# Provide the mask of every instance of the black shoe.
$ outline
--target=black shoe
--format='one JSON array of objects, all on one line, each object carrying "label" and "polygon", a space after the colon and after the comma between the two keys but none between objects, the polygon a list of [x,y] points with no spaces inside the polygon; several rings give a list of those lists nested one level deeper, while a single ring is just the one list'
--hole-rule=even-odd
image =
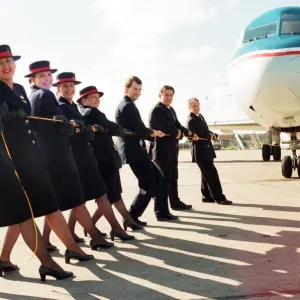
[{"label": "black shoe", "polygon": [[202,202],[205,203],[215,203],[215,200],[212,198],[202,198]]},{"label": "black shoe", "polygon": [[134,221],[139,225],[145,227],[143,226],[147,226],[147,222],[140,221],[138,218],[139,217],[136,217],[132,215],[131,215]]},{"label": "black shoe", "polygon": [[81,254],[74,252],[68,249],[65,252],[65,263],[68,264],[70,263],[70,259],[77,259],[79,261],[87,261],[93,259],[94,259],[94,257],[93,255]]},{"label": "black shoe", "polygon": [[3,275],[3,273],[16,271],[20,269],[19,268],[17,265],[13,265],[13,264],[9,262],[3,261],[0,260],[0,277],[4,276]]},{"label": "black shoe", "polygon": [[188,205],[183,202],[180,202],[174,206],[170,207],[174,210],[178,210],[176,211],[184,210],[188,210],[192,209],[192,205]]},{"label": "black shoe", "polygon": [[135,237],[131,235],[128,235],[125,231],[124,233],[122,232],[118,232],[114,230],[111,230],[110,235],[112,241],[114,241],[115,237],[116,237],[122,240],[123,241],[131,240],[135,239]]},{"label": "black shoe", "polygon": [[218,203],[216,204],[225,205],[231,205],[233,202],[226,199],[219,201],[215,201]]},{"label": "black shoe", "polygon": [[45,245],[46,249],[50,252],[53,252],[58,250],[56,246],[55,246],[50,243]]},{"label": "black shoe", "polygon": [[79,237],[75,234],[74,236],[73,234],[73,237],[76,243],[82,243],[86,241],[84,239]]},{"label": "black shoe", "polygon": [[178,220],[178,217],[171,214],[166,215],[168,216],[163,217],[157,216],[157,221],[169,221]]},{"label": "black shoe", "polygon": [[[105,238],[106,236],[107,238],[107,234],[102,232],[98,229],[97,229],[100,236]],[[86,230],[84,230],[84,235],[86,238],[88,234]]]},{"label": "black shoe", "polygon": [[41,265],[39,269],[39,272],[42,283],[46,281],[46,275],[51,276],[59,280],[62,280],[73,276],[73,274],[72,272],[60,271],[55,270],[45,267]]},{"label": "black shoe", "polygon": [[129,221],[125,220],[123,220],[123,227],[126,232],[128,227],[132,229],[134,231],[138,230],[142,230],[143,228],[144,227],[136,223],[130,223]]},{"label": "black shoe", "polygon": [[114,243],[107,242],[104,238],[103,241],[97,241],[91,240],[90,242],[90,246],[92,250],[98,250],[98,248],[110,248],[114,246]]}]

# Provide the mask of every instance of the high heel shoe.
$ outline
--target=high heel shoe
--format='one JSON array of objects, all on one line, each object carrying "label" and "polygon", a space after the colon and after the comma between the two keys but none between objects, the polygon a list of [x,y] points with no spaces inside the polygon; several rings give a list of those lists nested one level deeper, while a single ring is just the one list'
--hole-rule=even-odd
[{"label": "high heel shoe", "polygon": [[128,227],[132,229],[133,231],[138,230],[143,230],[143,226],[139,225],[136,223],[132,223],[126,220],[123,220],[123,227],[126,232]]},{"label": "high heel shoe", "polygon": [[13,264],[9,262],[3,261],[0,260],[0,277],[4,276],[3,275],[3,273],[16,271],[20,269],[19,268],[17,265],[13,265]]},{"label": "high heel shoe", "polygon": [[78,243],[82,243],[86,241],[84,239],[79,237],[75,234],[73,236],[75,242]]},{"label": "high heel shoe", "polygon": [[94,259],[94,257],[93,255],[81,254],[74,252],[68,249],[66,249],[64,257],[65,257],[65,263],[68,264],[70,263],[70,259],[77,259],[79,261],[87,261],[93,259]]},{"label": "high heel shoe", "polygon": [[45,244],[46,249],[50,252],[53,252],[58,250],[56,246],[55,246],[50,243],[49,244]]},{"label": "high heel shoe", "polygon": [[92,240],[90,242],[90,246],[92,250],[97,250],[99,248],[110,248],[114,246],[114,243],[107,242],[106,240],[102,241],[98,241]]},{"label": "high heel shoe", "polygon": [[[98,232],[100,236],[105,238],[106,236],[107,238],[107,234],[102,232],[101,231],[97,229]],[[84,235],[86,238],[88,234],[86,230],[84,230]]]},{"label": "high heel shoe", "polygon": [[116,237],[122,240],[123,241],[131,240],[135,239],[135,237],[131,235],[129,235],[125,232],[123,233],[113,230],[111,230],[110,235],[112,241],[114,241],[115,237]]},{"label": "high heel shoe", "polygon": [[39,272],[42,283],[46,281],[46,275],[51,276],[57,279],[58,280],[62,280],[73,276],[73,273],[71,272],[63,271],[59,271],[45,267],[42,264],[39,269]]}]

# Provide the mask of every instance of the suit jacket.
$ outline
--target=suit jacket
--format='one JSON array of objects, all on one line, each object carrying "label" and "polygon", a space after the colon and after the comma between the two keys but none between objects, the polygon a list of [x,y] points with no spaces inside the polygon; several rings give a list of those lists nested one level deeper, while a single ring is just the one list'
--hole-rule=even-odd
[{"label": "suit jacket", "polygon": [[192,113],[190,113],[187,120],[187,128],[194,133],[198,135],[199,138],[206,138],[207,140],[192,141],[191,144],[192,161],[195,162],[208,161],[213,160],[216,156],[211,141],[211,133],[212,133],[209,129],[204,117],[200,114],[198,118],[198,116]]},{"label": "suit jacket", "polygon": [[[68,124],[65,125],[61,123],[54,124],[53,122],[47,121],[39,121],[35,127],[33,127],[38,142],[43,154],[48,170],[51,176],[55,176],[59,174],[77,171],[77,166],[68,140],[68,136],[67,132],[72,132],[72,126]],[[31,110],[32,115],[37,117],[52,118],[56,115],[64,115],[53,93],[49,90],[40,89],[34,85],[30,96]],[[61,130],[61,128],[65,128],[68,130]]]},{"label": "suit jacket", "polygon": [[128,96],[124,96],[124,97],[119,104],[116,110],[116,122],[120,127],[126,128],[135,132],[136,134],[135,136],[125,137],[119,137],[117,145],[120,156],[122,160],[123,164],[130,163],[134,163],[146,161],[150,160],[146,150],[142,145],[144,139],[151,139],[153,131],[145,126],[142,120],[138,109],[133,102]]},{"label": "suit jacket", "polygon": [[151,128],[155,130],[160,130],[169,136],[161,138],[155,138],[152,147],[152,159],[155,161],[163,160],[164,161],[170,159],[174,160],[177,156],[178,140],[176,138],[178,134],[178,130],[182,131],[181,139],[185,133],[187,135],[189,130],[182,126],[178,120],[175,110],[171,106],[169,108],[160,102],[155,105],[150,113],[149,118],[150,129]]},{"label": "suit jacket", "polygon": [[115,123],[107,119],[105,114],[96,108],[89,107],[84,105],[80,107],[81,113],[84,117],[87,123],[91,125],[101,125],[105,128],[109,130],[109,133],[103,134],[105,133],[97,132],[95,134],[95,139],[91,143],[100,168],[102,169],[107,168],[112,168],[119,169],[122,165],[120,157],[118,152],[115,147],[112,136],[117,136],[124,133],[124,129]]}]

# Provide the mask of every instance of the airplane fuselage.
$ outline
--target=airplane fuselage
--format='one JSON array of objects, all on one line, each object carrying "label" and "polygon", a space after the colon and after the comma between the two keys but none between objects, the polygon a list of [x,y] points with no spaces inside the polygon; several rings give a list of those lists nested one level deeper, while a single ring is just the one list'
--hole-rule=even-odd
[{"label": "airplane fuselage", "polygon": [[284,129],[296,127],[300,126],[300,7],[286,7],[276,9],[263,14],[248,25],[243,34],[239,45],[229,66],[228,75],[230,93],[237,103],[242,111],[250,118],[265,127],[274,127]]}]

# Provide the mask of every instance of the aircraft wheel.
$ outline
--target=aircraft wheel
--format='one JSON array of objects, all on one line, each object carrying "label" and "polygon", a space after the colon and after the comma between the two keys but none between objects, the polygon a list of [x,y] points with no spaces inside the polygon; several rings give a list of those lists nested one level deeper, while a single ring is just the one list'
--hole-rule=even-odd
[{"label": "aircraft wheel", "polygon": [[300,176],[300,158],[299,156],[297,163],[297,171],[299,178]]},{"label": "aircraft wheel", "polygon": [[284,156],[282,162],[282,175],[286,178],[291,178],[293,170],[292,164],[292,160],[290,156]]},{"label": "aircraft wheel", "polygon": [[274,145],[273,147],[272,145],[272,150],[274,161],[280,161],[281,159],[281,147],[278,145]]},{"label": "aircraft wheel", "polygon": [[270,159],[271,153],[271,149],[270,145],[264,144],[262,148],[262,155],[263,161],[269,161]]}]

